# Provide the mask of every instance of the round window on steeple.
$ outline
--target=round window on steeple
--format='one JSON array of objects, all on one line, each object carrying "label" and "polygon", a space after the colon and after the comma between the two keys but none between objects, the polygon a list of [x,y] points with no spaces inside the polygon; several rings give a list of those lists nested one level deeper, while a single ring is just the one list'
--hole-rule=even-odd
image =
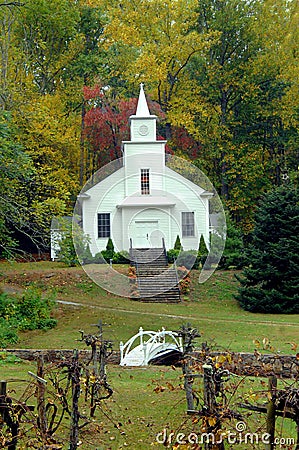
[{"label": "round window on steeple", "polygon": [[138,131],[141,136],[145,136],[147,135],[149,131],[148,126],[144,125],[142,125],[140,126]]}]

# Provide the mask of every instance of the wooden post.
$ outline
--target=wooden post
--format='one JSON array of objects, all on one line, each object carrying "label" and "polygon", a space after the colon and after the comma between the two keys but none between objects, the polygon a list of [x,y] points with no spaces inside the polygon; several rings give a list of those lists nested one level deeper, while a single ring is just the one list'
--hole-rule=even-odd
[{"label": "wooden post", "polygon": [[275,401],[276,397],[277,379],[275,376],[270,376],[268,380],[269,394],[269,401],[267,405],[266,427],[266,431],[270,436],[270,442],[269,444],[265,444],[265,450],[274,450],[275,448],[274,440],[275,438],[275,430],[276,410]]},{"label": "wooden post", "polygon": [[79,428],[79,420],[80,416],[79,409],[80,386],[80,372],[79,361],[78,350],[74,350],[73,360],[72,361],[72,365],[70,369],[70,374],[72,386],[72,409],[71,422],[70,439],[70,443],[69,450],[77,450],[78,446]]},{"label": "wooden post", "polygon": [[192,328],[190,324],[182,325],[178,333],[181,342],[183,353],[182,369],[184,377],[184,387],[186,394],[187,408],[189,411],[194,409],[194,398],[192,386],[193,384],[193,379],[191,371],[190,354],[193,350],[194,344],[195,339],[200,336],[196,328]]},{"label": "wooden post", "polygon": [[182,369],[184,377],[184,387],[186,395],[187,407],[188,410],[193,410],[194,408],[193,388],[192,387],[193,383],[193,379],[191,375],[190,367],[190,363],[189,359],[184,359]]},{"label": "wooden post", "polygon": [[19,422],[17,417],[12,414],[12,402],[11,398],[7,397],[7,382],[3,380],[0,383],[0,409],[3,422],[7,424],[10,429],[12,438],[8,444],[6,444],[8,450],[17,450],[17,442],[19,427]]},{"label": "wooden post", "polygon": [[[214,437],[214,442],[207,442],[204,444],[206,450],[211,449],[216,449],[223,450],[224,446],[223,442],[218,442],[218,432],[221,428],[221,423],[218,417],[218,408],[216,400],[215,389],[215,385],[213,376],[214,374],[214,368],[212,364],[203,364],[203,378],[204,400],[204,406],[206,418],[206,432]],[[212,420],[213,425],[209,424]]]},{"label": "wooden post", "polygon": [[37,405],[39,424],[42,440],[46,440],[47,436],[47,421],[45,403],[45,383],[41,380],[44,376],[44,360],[43,355],[37,357],[37,376],[40,378],[37,378]]},{"label": "wooden post", "polygon": [[5,380],[1,380],[3,381],[0,381],[0,413],[3,420],[4,421],[6,414],[6,403],[5,399],[7,390],[7,383]]}]

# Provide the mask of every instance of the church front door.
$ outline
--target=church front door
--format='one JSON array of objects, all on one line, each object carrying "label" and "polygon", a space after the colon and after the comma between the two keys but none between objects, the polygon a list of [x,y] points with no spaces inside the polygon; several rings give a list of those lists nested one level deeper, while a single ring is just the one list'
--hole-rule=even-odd
[{"label": "church front door", "polygon": [[134,232],[132,237],[133,247],[138,248],[142,248],[161,247],[161,242],[158,242],[160,236],[159,227],[159,220],[134,220]]}]

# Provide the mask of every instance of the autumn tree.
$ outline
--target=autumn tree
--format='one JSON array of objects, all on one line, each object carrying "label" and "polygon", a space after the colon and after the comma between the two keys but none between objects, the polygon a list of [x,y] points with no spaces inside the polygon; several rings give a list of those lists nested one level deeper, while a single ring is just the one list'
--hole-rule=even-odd
[{"label": "autumn tree", "polygon": [[85,116],[85,132],[91,151],[91,161],[90,174],[113,159],[118,159],[121,155],[121,141],[129,139],[129,128],[128,124],[130,115],[135,114],[137,102],[136,99],[120,100],[115,98],[108,87],[97,86],[90,88],[86,86],[84,89],[84,95],[89,104],[89,108]]},{"label": "autumn tree", "polygon": [[44,94],[49,93],[53,93],[57,88],[63,78],[63,72],[68,63],[75,58],[82,47],[82,41],[77,29],[77,24],[79,20],[79,13],[73,2],[66,0],[59,1],[55,0],[50,3],[44,0],[27,0],[25,9],[24,7],[18,17],[18,26],[16,32],[16,37],[24,57],[24,63],[29,70],[39,91]]},{"label": "autumn tree", "polygon": [[176,99],[181,98],[187,91],[193,89],[187,72],[188,65],[193,56],[206,54],[218,34],[208,30],[200,35],[195,29],[197,17],[196,10],[197,1],[192,0],[184,1],[180,0],[172,1],[165,1],[157,0],[150,2],[139,0],[134,3],[126,0],[121,3],[113,1],[106,4],[109,23],[105,26],[105,47],[118,56],[113,68],[115,75],[129,81],[133,85],[138,81],[145,81],[154,100],[158,101],[166,116],[166,138],[170,138],[170,121],[169,114],[175,114]]},{"label": "autumn tree", "polygon": [[19,9],[24,7],[24,3],[16,1],[8,2],[10,1],[3,1],[0,6],[0,71],[1,75],[0,80],[0,108],[4,110],[9,110],[12,99],[12,92],[14,84],[14,72],[16,68],[15,60],[18,60],[18,53],[14,44],[14,35]]},{"label": "autumn tree", "polygon": [[[84,96],[88,104],[88,108],[85,115],[85,134],[90,150],[90,175],[100,167],[113,160],[121,157],[121,147],[122,141],[129,139],[129,117],[136,113],[137,102],[137,98],[122,99],[117,95],[116,90],[111,87],[97,85],[93,87],[84,86]],[[157,103],[149,99],[148,102],[151,113],[155,114],[161,118],[165,117]]]},{"label": "autumn tree", "polygon": [[[241,2],[234,0],[219,2],[215,0],[205,0],[200,3],[198,10],[198,33],[208,30],[220,33],[218,41],[213,43],[208,54],[202,58],[195,56],[190,62],[188,69],[193,80],[197,80],[197,104],[192,115],[187,102],[183,99],[180,103],[180,117],[189,116],[190,120],[186,123],[174,121],[175,124],[183,125],[196,141],[200,143],[201,150],[197,157],[197,165],[205,170],[220,192],[235,221],[241,221],[245,232],[250,229],[257,198],[273,183],[279,184],[284,171],[286,148],[294,145],[298,137],[298,131],[284,126],[280,112],[283,100],[289,89],[281,76],[282,68],[281,61],[274,57],[275,48],[284,48],[284,34],[282,30],[282,24],[290,30],[294,13],[281,2],[275,7],[270,8],[269,1],[261,2]],[[273,22],[277,24],[277,33],[271,32]]]}]

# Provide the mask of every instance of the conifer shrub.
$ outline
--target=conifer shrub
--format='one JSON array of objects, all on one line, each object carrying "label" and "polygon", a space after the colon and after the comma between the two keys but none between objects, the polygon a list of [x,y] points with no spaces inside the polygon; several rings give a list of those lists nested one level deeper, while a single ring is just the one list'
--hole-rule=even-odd
[{"label": "conifer shrub", "polygon": [[176,240],[174,245],[174,249],[179,251],[183,250],[183,249],[180,239],[179,235],[177,235]]},{"label": "conifer shrub", "polygon": [[107,242],[106,249],[107,250],[103,250],[101,253],[103,257],[106,261],[106,262],[110,262],[110,259],[113,259],[115,253],[114,251],[114,247],[112,239],[109,237]]},{"label": "conifer shrub", "polygon": [[206,245],[203,235],[201,234],[198,251],[197,259],[196,264],[198,268],[199,266],[199,264],[204,265],[207,258],[209,252]]}]

